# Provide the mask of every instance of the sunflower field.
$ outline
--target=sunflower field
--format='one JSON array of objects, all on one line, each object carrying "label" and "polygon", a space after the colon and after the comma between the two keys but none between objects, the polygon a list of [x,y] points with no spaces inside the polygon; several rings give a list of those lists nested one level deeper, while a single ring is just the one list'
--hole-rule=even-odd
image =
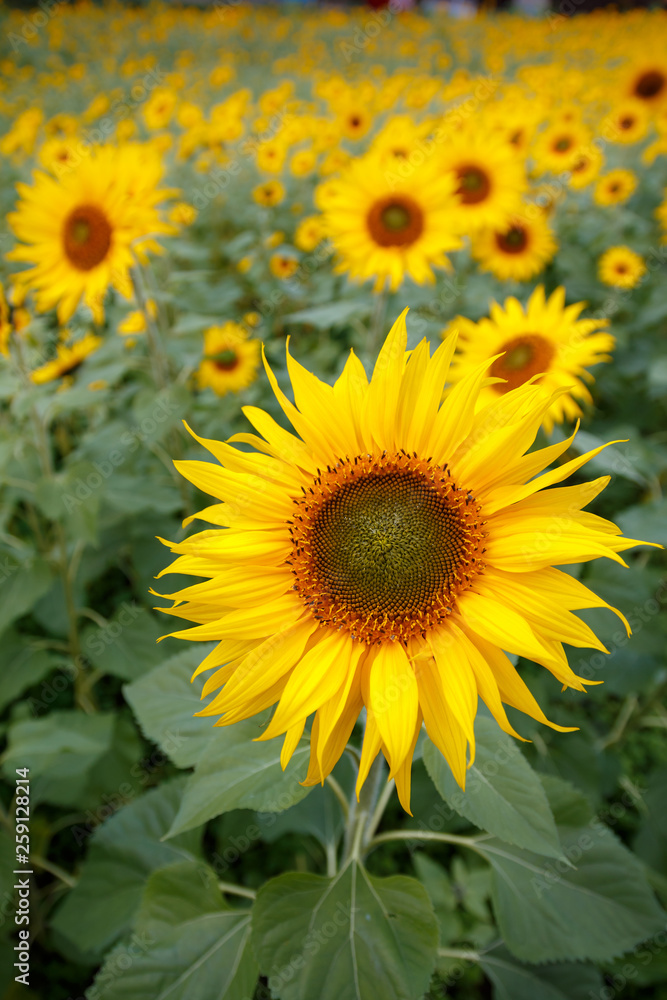
[{"label": "sunflower field", "polygon": [[459,21],[436,9],[258,6],[243,0],[184,7],[42,0],[32,9],[2,7],[0,105],[0,998],[11,1000],[627,1000],[667,997],[667,558],[667,11],[582,13],[568,0],[541,18],[487,12]]}]

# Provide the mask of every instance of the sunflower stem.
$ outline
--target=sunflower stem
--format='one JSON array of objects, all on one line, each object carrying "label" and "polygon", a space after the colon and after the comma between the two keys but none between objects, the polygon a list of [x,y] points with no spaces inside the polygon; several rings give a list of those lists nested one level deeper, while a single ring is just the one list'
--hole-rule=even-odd
[{"label": "sunflower stem", "polygon": [[369,818],[373,813],[379,794],[380,783],[383,777],[384,761],[382,755],[378,754],[360,791],[357,799],[353,798],[345,834],[345,844],[342,865],[351,860],[360,860],[363,852],[364,836]]},{"label": "sunflower stem", "polygon": [[407,829],[389,831],[379,834],[371,839],[366,846],[367,853],[383,843],[398,840],[419,840],[448,843],[469,848],[470,849],[482,853],[478,845],[478,839],[464,836],[428,831]]},{"label": "sunflower stem", "polygon": [[371,320],[368,350],[369,360],[371,365],[377,357],[384,338],[384,331],[387,313],[389,294],[387,290],[383,289],[375,298],[373,312]]},{"label": "sunflower stem", "polygon": [[372,839],[393,793],[395,785],[393,779],[388,780],[378,800],[377,804],[366,828],[364,841],[368,844]]},{"label": "sunflower stem", "polygon": [[137,305],[144,317],[146,325],[146,334],[154,380],[160,389],[166,390],[169,384],[168,363],[163,349],[159,332],[148,307],[147,301],[144,291],[141,268],[138,263],[130,269],[131,278]]},{"label": "sunflower stem", "polygon": [[256,892],[248,888],[231,883],[221,881],[217,883],[220,891],[227,894],[235,895],[254,900],[256,897]]},{"label": "sunflower stem", "polygon": [[348,800],[343,790],[338,782],[332,775],[328,775],[325,780],[327,785],[328,785],[340,804],[343,814],[346,820],[348,819],[350,809]]}]

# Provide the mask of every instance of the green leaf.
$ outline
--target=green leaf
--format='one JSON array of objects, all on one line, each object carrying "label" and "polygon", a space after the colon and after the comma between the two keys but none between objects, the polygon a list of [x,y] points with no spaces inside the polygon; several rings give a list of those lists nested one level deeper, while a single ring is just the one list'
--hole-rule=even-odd
[{"label": "green leaf", "polygon": [[17,698],[28,688],[36,684],[46,676],[57,663],[52,654],[45,650],[32,646],[30,637],[24,636],[13,630],[9,630],[2,636],[3,662],[3,669],[0,673],[0,711]]},{"label": "green leaf", "polygon": [[589,801],[585,795],[568,782],[556,776],[540,773],[539,778],[548,799],[557,826],[583,827],[593,819],[594,811]]},{"label": "green leaf", "polygon": [[0,603],[0,635],[15,620],[28,612],[40,597],[46,593],[52,582],[52,573],[47,564],[39,559],[29,563],[18,563],[14,556],[4,553],[1,560],[0,575],[3,585],[2,589],[3,599]]},{"label": "green leaf", "polygon": [[378,1000],[419,1000],[428,987],[435,961],[438,938],[436,918],[424,887],[416,880],[401,876],[377,878],[371,876],[353,859],[332,879],[310,874],[287,874],[272,880],[259,891],[253,911],[253,940],[261,971],[266,975],[271,992],[283,1000]]},{"label": "green leaf", "polygon": [[149,877],[134,924],[135,929],[157,936],[170,929],[207,912],[218,912],[229,909],[219,888],[217,877],[211,868],[202,862],[185,860],[155,871]]},{"label": "green leaf", "polygon": [[564,861],[545,861],[539,855],[494,841],[480,841],[478,847],[491,863],[494,872],[492,895],[496,918],[508,948],[521,960],[532,963],[565,960],[589,959],[601,962],[610,960],[648,937],[663,926],[665,916],[646,882],[640,862],[600,823],[594,822],[583,828],[562,828],[561,835],[564,852],[574,867],[567,867]]},{"label": "green leaf", "polygon": [[144,607],[134,602],[124,602],[107,625],[84,630],[81,641],[82,651],[97,670],[131,681],[144,674],[163,659],[164,654],[157,644],[157,640],[164,635],[164,625]]},{"label": "green leaf", "polygon": [[420,880],[426,889],[434,909],[440,930],[440,945],[446,944],[457,939],[461,932],[461,923],[456,914],[458,903],[451,880],[442,866],[422,852],[416,852],[412,858],[415,869]]},{"label": "green leaf", "polygon": [[247,1000],[253,995],[257,980],[257,966],[250,944],[250,913],[246,910],[232,909],[226,906],[216,885],[200,878],[202,865],[187,861],[156,872],[149,878],[136,924],[137,931],[128,944],[119,947],[109,955],[89,994],[99,1000],[210,1000]]},{"label": "green leaf", "polygon": [[367,315],[370,311],[370,305],[368,301],[360,300],[340,300],[328,304],[300,310],[284,317],[284,322],[291,323],[302,323],[311,325],[323,330],[327,330],[334,326],[346,323],[354,315]]},{"label": "green leaf", "polygon": [[202,707],[200,698],[205,678],[201,675],[191,683],[191,675],[212,646],[199,644],[166,660],[136,681],[124,687],[123,692],[147,738],[158,744],[178,767],[186,768],[194,766],[219,730],[214,729],[211,719],[194,717]]},{"label": "green leaf", "polygon": [[[85,953],[101,954],[128,929],[139,905],[147,877],[151,872],[179,861],[194,859],[199,852],[200,832],[192,833],[167,843],[161,841],[177,811],[185,780],[180,778],[161,785],[122,808],[93,833],[90,852],[83,866],[79,880],[56,913],[52,927]],[[72,832],[79,843],[85,841],[88,830],[75,827]]]},{"label": "green leaf", "polygon": [[482,954],[478,963],[494,985],[494,1000],[588,1000],[591,995],[598,996],[602,986],[602,977],[594,967],[577,963],[567,963],[538,967],[522,965],[503,947]]},{"label": "green leaf", "polygon": [[447,762],[435,745],[429,739],[424,742],[423,759],[430,776],[443,799],[476,826],[491,833],[505,841],[550,857],[563,857],[555,823],[545,793],[538,776],[523,757],[517,742],[503,734],[495,722],[480,715],[475,722],[476,744],[475,764],[468,769],[465,792],[461,791]]},{"label": "green leaf", "polygon": [[300,784],[306,776],[310,750],[308,741],[302,739],[284,772],[280,764],[281,738],[268,741],[255,742],[262,732],[265,715],[223,728],[218,728],[188,782],[180,809],[169,832],[169,836],[198,826],[226,811],[239,808],[247,808],[262,812],[278,812],[288,808],[308,794],[311,789]]},{"label": "green leaf", "polygon": [[75,804],[91,770],[111,747],[115,717],[113,713],[89,715],[73,710],[54,712],[44,717],[13,723],[8,730],[8,747],[3,757],[2,772],[13,781],[16,767],[29,767],[31,775],[31,790],[35,801],[44,801],[62,805]]}]

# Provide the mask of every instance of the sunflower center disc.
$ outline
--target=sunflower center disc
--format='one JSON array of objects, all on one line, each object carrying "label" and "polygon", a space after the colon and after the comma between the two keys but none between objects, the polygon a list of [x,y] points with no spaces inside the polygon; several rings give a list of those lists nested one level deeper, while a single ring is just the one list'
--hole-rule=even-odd
[{"label": "sunflower center disc", "polygon": [[464,205],[476,204],[486,199],[491,189],[491,184],[485,172],[476,166],[462,166],[457,172],[459,183],[457,191]]},{"label": "sunflower center disc", "polygon": [[104,213],[94,205],[84,205],[76,208],[69,214],[64,223],[63,230],[64,251],[70,262],[79,270],[88,271],[102,262],[106,257],[111,245],[112,229]]},{"label": "sunflower center disc", "polygon": [[384,198],[379,200],[372,205],[367,217],[367,225],[370,235],[377,244],[385,247],[404,246],[412,243],[421,236],[424,226],[424,219],[422,211],[418,204],[409,197],[401,195]]},{"label": "sunflower center disc", "polygon": [[237,367],[239,363],[238,357],[235,351],[230,349],[220,351],[220,352],[207,358],[215,363],[217,369],[225,372],[229,372]]},{"label": "sunflower center disc", "polygon": [[497,234],[496,241],[499,249],[504,252],[510,254],[522,252],[526,247],[528,241],[526,232],[521,226],[514,226],[504,233]]},{"label": "sunflower center disc", "polygon": [[658,95],[665,85],[666,80],[662,73],[658,71],[648,71],[639,78],[635,87],[635,94],[639,97],[645,99],[650,99]]},{"label": "sunflower center disc", "polygon": [[554,348],[545,338],[537,334],[528,333],[512,339],[504,344],[501,349],[506,353],[496,360],[491,367],[490,374],[494,377],[505,379],[506,383],[499,383],[493,386],[498,393],[505,393],[521,385],[534,376],[547,371],[554,354]]},{"label": "sunflower center disc", "polygon": [[479,509],[468,493],[453,486],[448,471],[402,453],[391,458],[366,456],[326,471],[298,503],[299,513],[292,522],[294,586],[321,622],[348,630],[354,638],[368,643],[390,639],[404,639],[433,627],[451,612],[454,600],[481,568],[480,546],[483,536]]}]

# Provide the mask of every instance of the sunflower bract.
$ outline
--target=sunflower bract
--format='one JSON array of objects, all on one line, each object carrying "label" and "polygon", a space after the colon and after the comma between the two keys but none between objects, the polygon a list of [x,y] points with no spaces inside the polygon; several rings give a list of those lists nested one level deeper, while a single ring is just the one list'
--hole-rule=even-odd
[{"label": "sunflower bract", "polygon": [[[218,716],[217,726],[234,723],[275,705],[275,712],[261,739],[283,738],[282,762],[285,767],[311,716],[309,784],[323,782],[339,758],[364,707],[365,729],[357,792],[379,752],[387,758],[403,807],[409,811],[412,756],[422,723],[449,763],[461,788],[475,753],[474,721],[480,697],[504,731],[518,737],[503,707],[509,705],[554,728],[564,729],[546,718],[507,654],[523,656],[545,667],[562,685],[584,692],[586,682],[570,669],[562,644],[605,650],[592,631],[572,612],[608,604],[557,566],[606,557],[625,565],[619,553],[637,544],[609,522],[582,510],[608,483],[608,476],[568,487],[559,485],[601,451],[604,445],[545,472],[570,446],[574,438],[529,453],[545,415],[566,390],[524,383],[478,405],[493,359],[486,358],[463,377],[441,401],[457,339],[450,335],[431,356],[427,340],[407,352],[405,313],[396,321],[380,353],[370,381],[353,352],[334,386],[322,382],[287,354],[295,404],[286,398],[267,364],[271,386],[294,432],[289,432],[255,406],[243,410],[257,434],[238,434],[227,443],[197,438],[216,461],[178,461],[180,473],[217,501],[195,517],[214,526],[170,547],[177,557],[167,570],[205,579],[172,595],[172,614],[197,624],[172,634],[193,641],[218,641],[195,674],[211,671],[202,694],[213,695],[199,715]],[[241,451],[234,444],[252,445],[254,452]]]}]

